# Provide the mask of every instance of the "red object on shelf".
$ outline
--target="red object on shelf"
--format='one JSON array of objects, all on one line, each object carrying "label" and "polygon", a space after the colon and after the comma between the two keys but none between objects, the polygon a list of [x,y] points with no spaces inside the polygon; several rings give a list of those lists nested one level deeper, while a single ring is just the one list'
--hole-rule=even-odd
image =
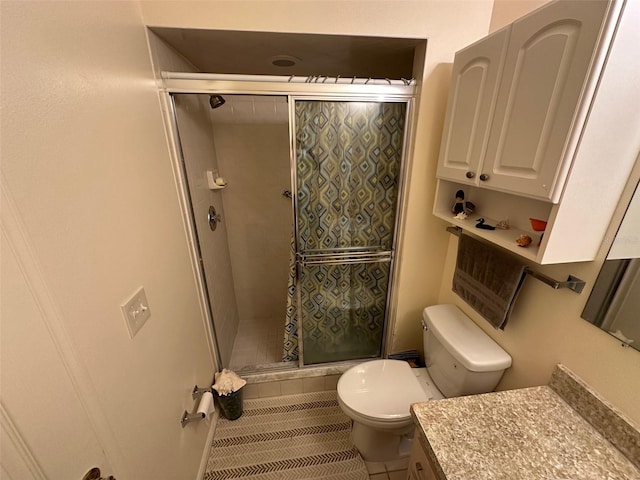
[{"label": "red object on shelf", "polygon": [[544,231],[547,225],[547,221],[531,218],[529,220],[534,231]]}]

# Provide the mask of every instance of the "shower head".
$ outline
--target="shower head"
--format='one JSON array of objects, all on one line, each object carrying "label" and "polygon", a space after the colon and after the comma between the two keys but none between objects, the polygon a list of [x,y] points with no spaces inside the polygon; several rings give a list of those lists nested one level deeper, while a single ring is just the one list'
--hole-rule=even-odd
[{"label": "shower head", "polygon": [[225,99],[220,95],[211,95],[210,98],[210,104],[212,109],[215,109],[221,106],[225,103]]}]

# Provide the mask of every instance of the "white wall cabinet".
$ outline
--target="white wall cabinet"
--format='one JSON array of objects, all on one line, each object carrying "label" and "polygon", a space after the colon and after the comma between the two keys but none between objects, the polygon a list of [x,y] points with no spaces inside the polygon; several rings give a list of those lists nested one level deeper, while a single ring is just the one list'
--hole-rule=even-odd
[{"label": "white wall cabinet", "polygon": [[455,59],[451,92],[438,172],[438,177],[557,202],[571,159],[565,162],[565,154],[571,155],[566,146],[590,68],[608,4],[606,0],[584,2],[564,1],[552,3],[458,53]]},{"label": "white wall cabinet", "polygon": [[565,1],[550,4],[533,15],[527,16],[513,24],[493,120],[484,164],[479,178],[490,188],[557,202],[571,161],[572,152],[568,145],[569,133],[579,113],[578,107],[584,88],[607,7],[607,1],[589,1],[585,2]]},{"label": "white wall cabinet", "polygon": [[[640,104],[640,83],[636,77],[640,67],[640,57],[634,49],[640,39],[633,25],[640,21],[639,2],[559,0],[548,4],[458,53],[455,60],[437,175],[439,180],[434,209],[435,215],[539,264],[594,260],[640,148],[640,111],[629,106]],[[465,220],[454,220],[451,211],[457,189],[464,189],[466,199],[477,205],[474,214]],[[491,231],[474,228],[480,216],[492,225],[508,217],[513,229]],[[549,222],[540,243],[540,233],[533,232],[528,218],[536,218]],[[521,233],[531,236],[534,242],[527,248],[518,247],[514,241]]]},{"label": "white wall cabinet", "polygon": [[490,122],[494,110],[499,81],[502,70],[510,28],[505,28],[460,51],[456,55],[452,73],[452,77],[441,147],[440,159],[437,172],[438,177],[472,185],[476,185],[481,162],[484,158],[488,141]]}]

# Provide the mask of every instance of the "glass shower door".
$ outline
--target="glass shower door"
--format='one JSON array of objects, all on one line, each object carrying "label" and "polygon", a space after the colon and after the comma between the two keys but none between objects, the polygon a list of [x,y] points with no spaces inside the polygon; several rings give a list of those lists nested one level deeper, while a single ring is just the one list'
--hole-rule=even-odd
[{"label": "glass shower door", "polygon": [[295,104],[296,162],[296,257],[298,272],[298,317],[302,323],[302,352],[305,365],[381,356],[387,315],[390,278],[394,255],[394,241],[406,111],[405,102],[369,102],[296,100]]}]

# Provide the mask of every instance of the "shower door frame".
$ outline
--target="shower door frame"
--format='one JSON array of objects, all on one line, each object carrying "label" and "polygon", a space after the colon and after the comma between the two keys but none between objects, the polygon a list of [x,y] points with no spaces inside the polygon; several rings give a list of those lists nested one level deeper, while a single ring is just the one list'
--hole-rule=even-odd
[{"label": "shower door frame", "polygon": [[[218,370],[223,367],[216,336],[214,320],[203,269],[200,259],[199,248],[186,177],[183,170],[184,159],[179,138],[176,112],[172,94],[202,94],[274,96],[286,96],[289,108],[289,139],[293,225],[296,248],[298,252],[298,221],[295,127],[295,100],[368,102],[383,103],[405,103],[406,107],[395,221],[385,313],[381,357],[385,358],[391,346],[392,337],[389,333],[395,325],[398,296],[396,286],[398,278],[397,260],[399,251],[399,237],[404,225],[404,215],[407,199],[407,183],[411,160],[409,149],[413,143],[414,109],[416,86],[395,83],[389,84],[366,84],[364,79],[357,79],[362,83],[301,83],[284,80],[274,81],[272,76],[266,82],[263,77],[242,75],[240,79],[228,78],[220,79],[220,75],[206,74],[187,74],[175,72],[162,72],[163,81],[159,89],[174,171],[196,282],[199,300],[207,334],[210,342],[212,360]],[[298,338],[298,369],[319,367],[328,365],[351,364],[357,360],[320,364],[304,365],[302,330],[299,265],[296,261],[297,328]]]},{"label": "shower door frame", "polygon": [[[383,257],[374,250],[370,255],[372,257],[380,257],[379,261],[390,261],[389,280],[386,294],[384,323],[380,356],[385,358],[390,346],[390,324],[395,322],[396,296],[397,271],[396,264],[402,213],[404,204],[408,157],[407,151],[409,147],[411,111],[413,96],[409,99],[378,95],[374,96],[364,95],[346,97],[323,94],[315,95],[291,95],[289,102],[290,147],[291,163],[293,204],[294,208],[294,233],[296,253],[300,252],[298,219],[299,219],[298,199],[296,126],[295,101],[357,102],[384,103],[404,103],[406,106],[401,158],[398,175],[398,186],[393,236],[390,257]],[[299,368],[355,362],[359,360],[352,360],[304,365],[304,352],[302,308],[301,269],[305,260],[296,259],[297,328],[298,332]],[[338,255],[326,254],[330,257],[338,257]],[[353,260],[348,263],[358,263]],[[357,247],[358,252],[363,248]]]}]

